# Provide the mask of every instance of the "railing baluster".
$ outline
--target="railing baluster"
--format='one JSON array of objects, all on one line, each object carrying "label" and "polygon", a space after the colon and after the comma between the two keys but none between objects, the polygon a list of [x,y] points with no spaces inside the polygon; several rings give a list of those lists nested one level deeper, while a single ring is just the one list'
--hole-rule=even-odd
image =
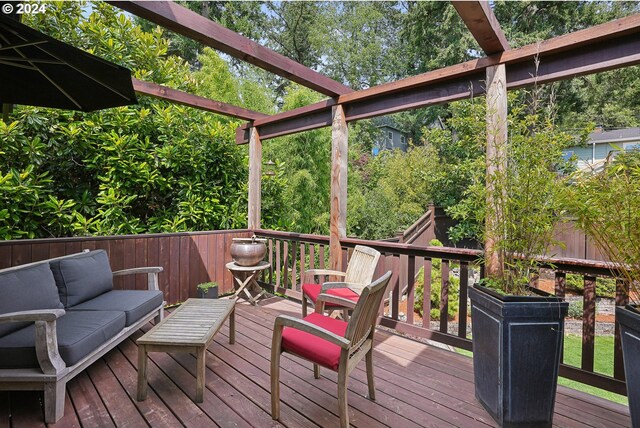
[{"label": "railing baluster", "polygon": [[458,337],[466,338],[467,332],[467,308],[468,286],[468,262],[460,262],[460,288],[459,293],[458,332]]},{"label": "railing baluster", "polygon": [[426,257],[423,262],[423,328],[430,328],[431,295],[432,262],[432,259]]},{"label": "railing baluster", "polygon": [[281,253],[280,242],[278,239],[276,242],[276,285],[279,289],[281,285]]},{"label": "railing baluster", "polygon": [[306,244],[302,242],[300,244],[300,279],[297,290],[301,292],[301,287],[305,279],[305,275],[306,267],[305,269],[306,257]]},{"label": "railing baluster", "polygon": [[391,317],[394,321],[399,319],[399,309],[400,287],[400,261],[399,257],[392,256],[392,263],[393,275],[391,279],[393,281],[393,285],[391,301]]},{"label": "railing baluster", "polygon": [[295,241],[291,243],[292,256],[291,257],[291,288],[294,290],[300,291],[299,284],[297,280],[297,246]]},{"label": "railing baluster", "polygon": [[584,275],[584,288],[583,321],[582,353],[581,364],[581,369],[589,371],[593,371],[594,363],[594,349],[596,301],[595,297],[596,295],[596,279],[594,276]]},{"label": "railing baluster", "polygon": [[412,326],[414,323],[414,313],[415,291],[415,256],[409,256],[407,262],[407,299],[406,322]]},{"label": "railing baluster", "polygon": [[[616,321],[615,325],[614,344],[614,378],[625,381],[625,378],[621,342],[621,338],[619,329],[619,325]],[[623,279],[617,277],[616,283],[615,306],[623,306],[629,303],[628,289]]]},{"label": "railing baluster", "polygon": [[440,311],[440,331],[443,333],[447,333],[448,329],[448,300],[449,282],[450,284],[449,275],[449,260],[442,259],[441,268],[441,286]]},{"label": "railing baluster", "polygon": [[289,270],[288,266],[289,254],[289,241],[284,240],[283,246],[284,244],[283,253],[283,288],[288,290],[289,286]]},{"label": "railing baluster", "polygon": [[[555,272],[555,292],[556,296],[561,298],[564,300],[566,289],[566,272]],[[560,350],[560,363],[564,363],[564,350],[562,347]]]}]

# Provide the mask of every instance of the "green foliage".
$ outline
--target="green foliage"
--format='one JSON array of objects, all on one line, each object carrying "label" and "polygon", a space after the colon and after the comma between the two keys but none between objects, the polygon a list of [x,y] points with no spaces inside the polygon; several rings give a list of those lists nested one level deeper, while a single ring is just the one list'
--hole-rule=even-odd
[{"label": "green foliage", "polygon": [[[272,193],[263,196],[263,202],[276,209],[277,201],[282,200],[278,211],[279,225],[296,232],[328,234],[329,222],[330,173],[331,161],[331,138],[329,129],[319,129],[270,140],[263,148],[263,158],[275,161],[282,169],[281,181],[286,177],[286,186],[280,195]],[[284,108],[287,110],[310,104],[319,100],[319,95],[306,88],[293,84],[284,100]]]},{"label": "green foliage", "polygon": [[[0,155],[1,200],[3,208],[0,212],[0,234],[4,239],[78,235],[91,235],[197,230],[242,227],[246,224],[246,159],[242,149],[233,144],[236,122],[222,121],[211,114],[142,97],[139,105],[86,113],[25,107],[17,107],[8,124],[0,122],[0,137],[3,143]],[[28,17],[33,20],[30,24],[112,61],[132,68],[137,77],[193,92],[197,83],[191,76],[189,68],[182,60],[166,56],[168,45],[160,29],[145,33],[124,15],[105,3],[94,4],[90,14],[82,14],[82,5],[58,2],[48,5],[47,14]]]},{"label": "green foliage", "polygon": [[[576,216],[579,227],[592,237],[602,253],[612,262],[611,269],[627,282],[632,288],[636,288],[640,277],[640,216],[640,151],[622,152],[600,171],[576,172],[573,184],[566,192],[566,201],[571,212]],[[631,298],[637,298],[637,293],[631,293]]]},{"label": "green foliage", "polygon": [[201,283],[196,286],[196,288],[206,294],[211,288],[216,288],[220,285],[216,282],[204,282],[206,283]]},{"label": "green foliage", "polygon": [[582,319],[583,317],[583,302],[580,300],[576,300],[578,301],[574,301],[570,302],[568,309],[568,314],[566,315],[570,318],[577,319]]},{"label": "green foliage", "polygon": [[433,200],[434,191],[441,166],[435,149],[430,146],[422,146],[409,149],[406,153],[399,151],[383,151],[379,156],[361,159],[360,165],[352,171],[358,176],[362,186],[358,189],[350,188],[348,214],[348,228],[351,233],[366,239],[376,239],[387,238],[408,227],[427,211],[429,203]]},{"label": "green foliage", "polygon": [[495,254],[501,269],[489,274],[507,294],[522,293],[535,263],[534,258],[546,253],[547,248],[554,244],[553,233],[554,222],[562,212],[562,207],[560,195],[564,185],[564,177],[557,172],[562,162],[562,149],[574,143],[573,136],[558,131],[546,114],[527,114],[528,106],[521,104],[511,108],[509,116],[509,129],[508,142],[498,147],[495,154],[488,162],[495,167],[490,176],[476,175],[466,192],[463,201],[450,211],[454,218],[466,220],[471,219],[475,222],[477,232],[484,242],[491,241],[496,243],[489,257]]},{"label": "green foliage", "polygon": [[[608,278],[598,277],[596,280],[596,297],[615,298],[616,288],[616,280],[612,278]],[[568,274],[566,277],[566,288],[577,292],[581,294],[584,290],[584,279],[582,275]]]}]

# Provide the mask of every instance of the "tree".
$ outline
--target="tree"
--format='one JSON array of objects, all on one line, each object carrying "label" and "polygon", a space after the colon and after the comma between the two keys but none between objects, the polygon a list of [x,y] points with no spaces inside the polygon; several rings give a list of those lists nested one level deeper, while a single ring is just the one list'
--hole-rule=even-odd
[{"label": "tree", "polygon": [[[4,209],[0,213],[0,235],[5,238],[63,236],[78,234],[110,234],[209,229],[243,227],[246,223],[246,193],[242,190],[247,176],[245,153],[234,144],[235,128],[240,122],[222,122],[212,114],[141,96],[139,105],[86,113],[19,106],[14,112],[9,123],[0,125],[0,133],[3,143],[0,155],[0,186]],[[48,13],[30,16],[30,25],[67,40],[99,56],[131,68],[136,77],[188,91],[196,91],[198,83],[191,75],[187,63],[175,57],[167,56],[168,44],[161,31],[145,32],[124,15],[105,3],[96,3],[89,13],[83,13],[82,5],[61,2],[48,4]]]}]

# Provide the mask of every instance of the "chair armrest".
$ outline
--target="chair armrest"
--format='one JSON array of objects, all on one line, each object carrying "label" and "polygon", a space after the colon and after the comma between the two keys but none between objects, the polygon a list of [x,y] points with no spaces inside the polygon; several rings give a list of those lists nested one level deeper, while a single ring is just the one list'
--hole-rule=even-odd
[{"label": "chair armrest", "polygon": [[114,277],[119,276],[135,274],[141,274],[146,273],[148,276],[148,289],[156,291],[160,289],[159,288],[158,273],[163,271],[163,267],[140,267],[136,268],[133,268],[116,271],[112,273]]},{"label": "chair armrest", "polygon": [[341,288],[354,288],[351,286],[357,286],[362,287],[362,284],[353,283],[347,282],[327,282],[323,283],[321,288],[321,292],[323,292],[330,289]]},{"label": "chair armrest", "polygon": [[284,327],[291,327],[314,335],[330,342],[344,349],[348,349],[350,345],[350,341],[327,330],[301,319],[286,315],[279,315],[276,319],[274,325],[274,330],[280,329]]},{"label": "chair armrest", "polygon": [[8,313],[0,315],[0,323],[5,322],[26,322],[31,321],[35,322],[35,345],[38,362],[43,373],[50,375],[57,375],[65,369],[66,365],[60,356],[58,350],[56,323],[56,319],[64,315],[65,311],[61,309],[50,309],[48,310],[37,310]]},{"label": "chair armrest", "polygon": [[31,321],[34,322],[39,321],[48,322],[53,321],[65,314],[65,310],[61,309],[49,309],[47,310],[35,310],[6,313],[0,315],[0,323],[7,322],[27,322]]},{"label": "chair armrest", "polygon": [[342,307],[346,307],[350,309],[354,309],[357,303],[349,299],[344,298],[324,293],[319,295],[316,304],[321,314],[325,303],[329,303],[341,306]]},{"label": "chair armrest", "polygon": [[346,276],[346,273],[341,271],[332,270],[326,269],[311,269],[305,271],[305,277],[310,276],[314,277],[315,276],[338,276],[342,277]]}]

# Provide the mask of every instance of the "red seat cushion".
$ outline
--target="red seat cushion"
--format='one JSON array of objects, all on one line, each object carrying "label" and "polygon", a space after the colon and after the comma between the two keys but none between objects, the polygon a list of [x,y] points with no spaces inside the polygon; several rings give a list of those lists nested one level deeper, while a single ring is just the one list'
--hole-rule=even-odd
[{"label": "red seat cushion", "polygon": [[[332,370],[337,371],[339,363],[341,348],[336,345],[309,333],[301,331],[291,327],[284,327],[282,337],[282,348],[283,350],[297,355]],[[304,318],[304,320],[334,333],[340,336],[344,337],[347,327],[347,322],[316,313],[313,313]]]},{"label": "red seat cushion", "polygon": [[[355,292],[348,288],[335,288],[329,289],[325,293],[339,297],[348,299],[357,302],[360,296]],[[315,284],[303,284],[302,288],[303,294],[309,297],[311,301],[315,304],[318,298],[321,293],[321,284]],[[329,303],[325,303],[325,307],[335,307],[340,306],[333,304]]]}]

